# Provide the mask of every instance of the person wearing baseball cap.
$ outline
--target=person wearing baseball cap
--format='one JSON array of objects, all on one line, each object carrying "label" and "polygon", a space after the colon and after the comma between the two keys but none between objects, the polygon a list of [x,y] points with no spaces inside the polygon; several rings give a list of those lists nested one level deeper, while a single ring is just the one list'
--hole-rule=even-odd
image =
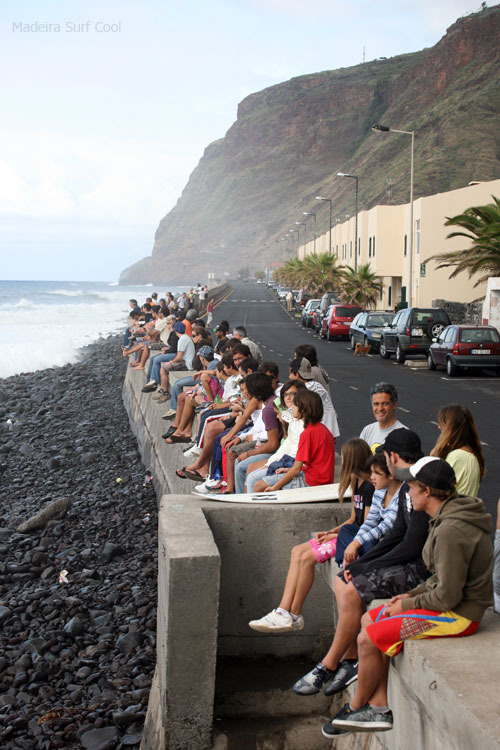
[{"label": "person wearing baseball cap", "polygon": [[[408,493],[408,485],[405,481],[399,489],[397,515],[391,530],[387,532],[375,546],[354,562],[345,565],[333,582],[339,617],[333,641],[326,655],[316,667],[293,684],[293,691],[300,695],[308,695],[318,692],[324,687],[326,695],[333,695],[342,691],[357,679],[358,663],[356,641],[363,613],[374,599],[385,599],[404,592],[421,583],[428,577],[429,573],[422,559],[422,550],[428,535],[429,517],[426,512],[414,510]],[[392,431],[377,451],[384,453],[390,474],[394,478],[397,469],[408,468],[422,457],[420,438],[416,433],[405,428]]]},{"label": "person wearing baseball cap", "polygon": [[358,638],[359,660],[358,682],[354,698],[341,709],[323,729],[324,736],[333,737],[345,731],[382,731],[392,729],[393,715],[387,706],[388,658],[398,654],[406,641],[426,638],[467,636],[476,632],[485,611],[493,602],[493,552],[490,537],[493,522],[481,499],[457,494],[455,490],[455,473],[445,460],[431,456],[425,456],[411,466],[398,469],[395,476],[409,483],[411,501],[416,512],[423,511],[430,516],[430,531],[423,552],[423,559],[431,574],[427,580],[406,593],[397,594],[386,604],[369,611],[362,618],[363,629]]}]

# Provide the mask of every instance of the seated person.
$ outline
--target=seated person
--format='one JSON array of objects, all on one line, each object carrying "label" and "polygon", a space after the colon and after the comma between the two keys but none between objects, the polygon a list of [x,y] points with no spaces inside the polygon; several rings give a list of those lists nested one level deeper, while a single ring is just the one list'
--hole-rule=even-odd
[{"label": "seated person", "polygon": [[346,731],[385,731],[393,728],[393,716],[388,707],[387,694],[389,659],[399,653],[405,641],[428,638],[468,636],[476,632],[485,611],[493,600],[492,576],[493,558],[490,538],[491,520],[480,499],[456,494],[454,470],[444,459],[426,456],[404,471],[397,472],[397,477],[408,481],[411,501],[415,510],[425,512],[433,519],[427,541],[423,550],[423,559],[432,576],[408,592],[393,596],[389,603],[368,611],[362,618],[362,631],[358,637],[359,667],[356,695],[322,729],[326,737],[336,737]]},{"label": "seated person", "polygon": [[169,387],[169,372],[175,370],[191,370],[195,351],[194,345],[192,339],[184,333],[186,329],[184,322],[176,322],[174,325],[174,330],[179,339],[177,347],[177,352],[174,358],[170,361],[164,362],[160,365],[160,387],[158,396],[153,398],[159,403],[162,403],[170,398]]},{"label": "seated person", "polygon": [[332,434],[321,422],[323,415],[323,405],[320,396],[306,389],[295,394],[292,412],[294,417],[302,419],[304,426],[304,430],[300,436],[298,449],[294,464],[290,469],[278,469],[276,474],[267,476],[255,484],[255,492],[265,492],[328,484],[332,484],[334,477],[335,455],[335,443]]}]

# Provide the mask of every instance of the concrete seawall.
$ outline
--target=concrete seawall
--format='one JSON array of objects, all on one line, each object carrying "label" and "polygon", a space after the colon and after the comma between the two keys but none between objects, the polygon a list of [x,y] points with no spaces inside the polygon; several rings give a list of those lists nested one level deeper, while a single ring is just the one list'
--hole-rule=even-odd
[{"label": "concrete seawall", "polygon": [[[291,547],[307,538],[315,530],[329,528],[345,518],[350,508],[334,503],[263,506],[227,504],[191,495],[192,483],[178,478],[174,469],[186,463],[178,446],[166,447],[160,436],[165,428],[160,409],[147,394],[142,394],[142,375],[128,368],[123,390],[124,403],[145,464],[152,472],[160,503],[158,529],[159,558],[157,666],[141,748],[145,750],[230,750],[243,748],[293,750],[313,750],[337,746],[321,736],[321,726],[347,697],[339,696],[335,703],[321,695],[298,699],[289,688],[293,681],[323,655],[333,633],[333,599],[323,579],[316,581],[304,608],[306,627],[297,634],[271,637],[250,631],[247,621],[265,613],[279,602]],[[498,696],[498,665],[500,661],[500,617],[488,612],[478,633],[471,638],[414,642],[406,645],[404,652],[392,661],[390,675],[390,703],[395,715],[394,731],[372,735],[350,735],[341,741],[343,748],[362,750],[388,749],[443,750],[465,749],[500,750],[500,711]]]}]

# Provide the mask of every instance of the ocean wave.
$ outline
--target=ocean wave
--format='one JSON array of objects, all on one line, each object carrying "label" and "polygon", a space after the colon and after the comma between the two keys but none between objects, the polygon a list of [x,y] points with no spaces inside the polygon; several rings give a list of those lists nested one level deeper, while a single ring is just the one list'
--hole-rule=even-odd
[{"label": "ocean wave", "polygon": [[80,296],[92,296],[85,292],[80,289],[74,290],[69,290],[61,289],[59,290],[54,290],[46,293],[57,295],[73,297]]}]

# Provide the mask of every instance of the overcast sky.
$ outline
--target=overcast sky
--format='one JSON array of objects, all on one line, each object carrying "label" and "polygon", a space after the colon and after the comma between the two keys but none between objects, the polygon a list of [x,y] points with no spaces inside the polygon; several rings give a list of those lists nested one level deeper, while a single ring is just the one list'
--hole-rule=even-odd
[{"label": "overcast sky", "polygon": [[382,4],[367,0],[156,0],[86,0],[3,0],[0,7],[0,50],[2,87],[0,126],[0,279],[116,280],[124,267],[150,254],[158,221],[172,208],[208,143],[223,136],[236,118],[237,105],[246,95],[298,75],[361,63],[365,46],[366,60],[419,50],[434,45],[458,17],[478,9],[465,0],[386,0]]}]

